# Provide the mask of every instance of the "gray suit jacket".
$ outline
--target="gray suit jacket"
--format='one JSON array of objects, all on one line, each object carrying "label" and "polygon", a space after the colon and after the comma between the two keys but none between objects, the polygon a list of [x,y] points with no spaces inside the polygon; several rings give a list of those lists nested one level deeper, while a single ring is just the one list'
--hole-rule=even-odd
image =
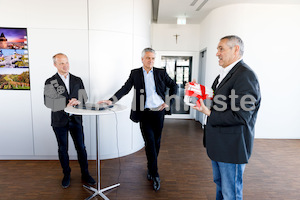
[{"label": "gray suit jacket", "polygon": [[[252,151],[254,138],[254,128],[261,99],[259,83],[255,74],[243,60],[236,64],[222,81],[216,89],[219,77],[217,77],[212,86],[215,95],[213,101],[213,105],[211,114],[207,121],[205,133],[205,141],[208,155],[210,159],[218,162],[233,163],[237,164],[248,163]],[[252,97],[251,103],[242,105],[241,100],[246,95],[251,95]],[[237,96],[234,101],[229,97],[233,90]],[[245,101],[249,102],[251,100],[247,97]],[[221,107],[225,110],[220,111]],[[248,109],[252,106],[252,110]],[[220,95],[224,95],[221,98]]]}]

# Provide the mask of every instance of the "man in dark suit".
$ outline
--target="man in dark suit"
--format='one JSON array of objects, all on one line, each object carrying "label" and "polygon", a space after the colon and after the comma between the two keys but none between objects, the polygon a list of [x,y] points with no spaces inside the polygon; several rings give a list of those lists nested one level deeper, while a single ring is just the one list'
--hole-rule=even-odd
[{"label": "man in dark suit", "polygon": [[[142,51],[142,59],[143,67],[132,70],[128,79],[122,87],[108,100],[100,101],[97,103],[107,103],[109,105],[118,101],[134,87],[134,94],[130,117],[131,120],[135,122],[140,122],[140,127],[145,143],[145,148],[148,164],[147,162],[148,171],[147,176],[148,180],[153,180],[153,189],[156,191],[160,189],[160,181],[157,164],[157,158],[159,153],[161,136],[164,121],[165,109],[170,106],[166,102],[165,94],[167,87],[170,88],[168,97],[176,95],[178,86],[168,75],[164,69],[160,69],[153,67],[155,59],[155,52],[152,48],[147,48]],[[170,105],[174,100],[174,98],[168,98],[170,101]]]},{"label": "man in dark suit", "polygon": [[196,110],[202,112],[208,116],[205,128],[205,143],[208,155],[212,162],[214,182],[216,183],[216,200],[227,199],[243,199],[243,179],[242,179],[245,166],[249,159],[252,151],[254,138],[254,128],[261,99],[259,83],[255,74],[248,65],[243,62],[242,58],[244,50],[243,42],[238,36],[230,35],[222,38],[217,47],[218,51],[216,55],[219,59],[219,65],[222,67],[220,75],[216,78],[212,86],[214,93],[213,103],[211,109],[205,106],[202,99],[200,108],[195,107]]},{"label": "man in dark suit", "polygon": [[74,106],[80,103],[78,99],[82,101],[86,100],[87,96],[81,78],[75,76],[69,73],[69,62],[67,56],[61,53],[57,53],[53,58],[54,65],[57,69],[58,72],[50,78],[45,81],[44,102],[47,107],[52,109],[51,116],[51,125],[56,136],[58,144],[58,150],[59,158],[63,171],[64,176],[62,182],[62,187],[65,188],[69,187],[70,183],[70,177],[71,169],[69,165],[68,144],[68,132],[70,131],[77,152],[78,160],[81,168],[82,180],[91,185],[95,185],[96,183],[94,179],[90,175],[88,169],[88,165],[86,149],[84,142],[84,136],[82,122],[82,115],[71,115],[63,111],[66,106]]}]

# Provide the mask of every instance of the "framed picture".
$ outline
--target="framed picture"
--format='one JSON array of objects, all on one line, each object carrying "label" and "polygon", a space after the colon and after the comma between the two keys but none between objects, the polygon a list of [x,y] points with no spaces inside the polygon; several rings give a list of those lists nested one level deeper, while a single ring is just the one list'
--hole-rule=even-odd
[{"label": "framed picture", "polygon": [[27,28],[14,28],[0,27],[0,90],[30,90],[29,65],[27,34]]}]

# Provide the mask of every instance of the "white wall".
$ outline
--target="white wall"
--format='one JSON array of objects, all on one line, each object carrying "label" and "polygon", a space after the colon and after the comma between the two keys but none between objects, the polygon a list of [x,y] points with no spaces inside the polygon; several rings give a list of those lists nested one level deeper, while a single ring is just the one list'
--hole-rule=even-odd
[{"label": "white wall", "polygon": [[[150,46],[151,12],[151,0],[119,0],[119,2],[103,0],[90,0],[90,13],[89,17],[91,22],[89,27],[90,55],[90,63],[91,67],[90,74],[91,93],[90,97],[91,101],[95,102],[102,99],[109,99],[125,82],[129,78],[130,70],[141,66],[141,51],[146,47]],[[124,113],[119,114],[117,121],[119,133],[120,155],[126,155],[130,152],[136,151],[142,148],[144,144],[138,127],[129,119],[130,111],[128,108]],[[106,141],[101,143],[101,157],[106,158],[117,157],[118,155],[116,140],[115,115],[105,116],[100,118],[100,132],[109,133],[100,137],[100,141]],[[132,92],[117,102],[125,105],[130,108],[132,99]],[[121,130],[127,130],[123,135]],[[97,151],[93,149],[92,154]],[[94,127],[92,120],[92,127]]]},{"label": "white wall", "polygon": [[[153,24],[152,27],[152,41],[153,47],[155,50],[162,51],[199,51],[200,37],[199,38],[200,30],[200,25],[187,25],[167,24]],[[179,35],[176,44],[176,37],[173,35],[177,35],[175,34]]]},{"label": "white wall", "polygon": [[[50,124],[50,110],[43,105],[43,90],[45,80],[56,72],[51,59],[54,54],[60,52],[66,53],[69,57],[71,73],[81,77],[88,92],[90,102],[107,98],[120,88],[127,78],[132,68],[141,66],[140,53],[142,49],[150,45],[151,13],[151,0],[118,0],[113,2],[106,0],[54,0],[50,1],[28,0],[17,0],[13,2],[14,10],[13,16],[10,9],[2,9],[0,14],[2,27],[18,27],[27,28],[28,34],[28,39],[31,91],[0,91],[0,109],[2,113],[0,117],[1,124],[0,141],[0,159],[57,159],[57,143]],[[114,115],[101,118],[101,149],[101,157],[104,159],[132,153],[143,147],[143,141],[138,127],[129,120],[129,109],[117,115],[118,125],[103,126],[108,123],[116,124],[116,120]],[[85,142],[89,158],[95,158],[95,121],[93,117],[84,117]],[[131,96],[127,95],[119,102],[130,107]],[[72,159],[77,159],[74,145],[70,141],[70,155]],[[11,1],[7,0],[0,0],[1,8],[12,6]],[[119,153],[116,144],[116,128],[118,129],[119,139]]]},{"label": "white wall", "polygon": [[300,138],[300,125],[299,121],[300,117],[300,109],[298,105],[298,100],[300,97],[300,85],[298,81],[300,57],[298,48],[300,44],[299,34],[300,35],[300,5],[267,5],[237,4],[218,8],[212,11],[201,24],[200,36],[201,40],[200,45],[200,49],[207,48],[207,54],[206,85],[211,85],[218,73],[218,64],[216,55],[216,48],[220,38],[226,35],[233,34],[239,35],[243,39],[245,46],[244,60],[256,73],[260,82],[262,98],[261,108],[258,114],[256,129],[256,138]]}]

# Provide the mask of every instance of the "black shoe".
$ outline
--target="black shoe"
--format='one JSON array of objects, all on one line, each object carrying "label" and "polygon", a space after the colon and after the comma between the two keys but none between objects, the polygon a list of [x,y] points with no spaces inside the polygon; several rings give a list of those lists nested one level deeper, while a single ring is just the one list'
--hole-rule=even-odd
[{"label": "black shoe", "polygon": [[62,186],[64,189],[69,187],[70,185],[70,175],[64,175],[63,179],[62,180]]},{"label": "black shoe", "polygon": [[156,192],[157,191],[160,189],[160,178],[158,177],[154,177],[153,180],[153,188]]},{"label": "black shoe", "polygon": [[149,181],[153,179],[152,175],[148,172],[150,171],[148,171],[147,176],[147,178]]},{"label": "black shoe", "polygon": [[82,180],[88,184],[91,185],[96,185],[96,181],[88,174],[86,175],[82,175]]}]

